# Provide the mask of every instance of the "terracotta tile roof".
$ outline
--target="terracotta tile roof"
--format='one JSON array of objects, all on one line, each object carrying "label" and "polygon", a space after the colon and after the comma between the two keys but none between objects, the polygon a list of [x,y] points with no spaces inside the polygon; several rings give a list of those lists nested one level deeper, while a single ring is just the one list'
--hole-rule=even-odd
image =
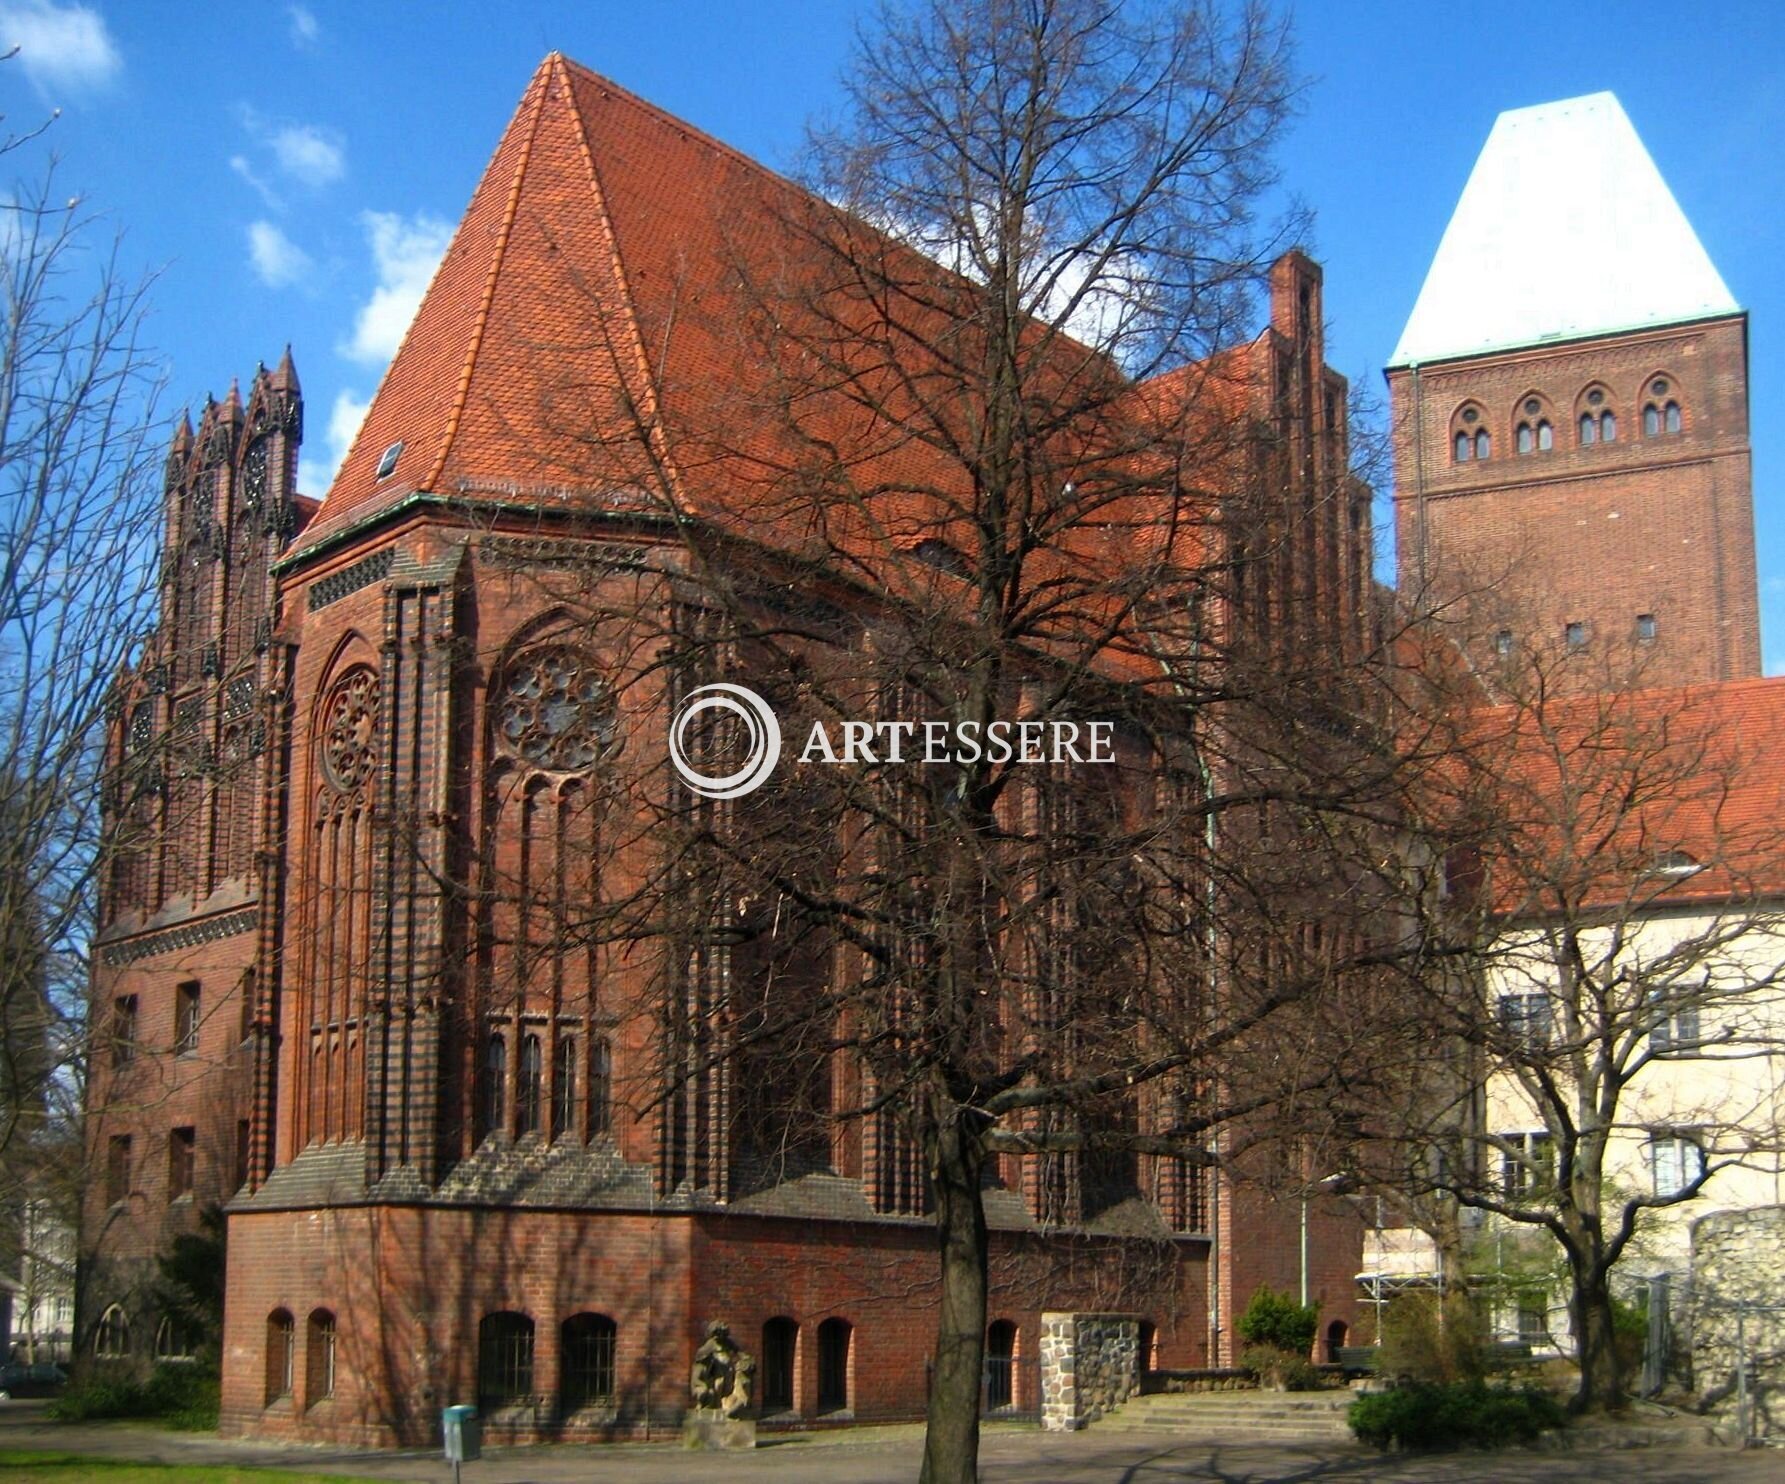
[{"label": "terracotta tile roof", "polygon": [[1480,770],[1491,775],[1495,803],[1516,829],[1516,848],[1503,855],[1492,886],[1500,910],[1513,915],[1540,915],[1552,909],[1562,889],[1584,904],[1640,905],[1643,910],[1785,895],[1785,683],[1785,677],[1560,698],[1539,705],[1483,708],[1468,727]]},{"label": "terracotta tile roof", "polygon": [[[311,547],[418,491],[477,492],[525,500],[610,501],[712,515],[785,548],[822,540],[839,549],[909,550],[934,537],[971,551],[963,470],[924,436],[921,398],[902,392],[886,368],[918,370],[962,320],[937,307],[935,336],[892,331],[871,303],[857,305],[858,321],[829,326],[845,355],[857,334],[880,396],[852,384],[797,398],[798,434],[777,402],[788,388],[787,344],[763,344],[747,279],[795,290],[810,256],[809,233],[848,231],[854,248],[938,300],[974,292],[961,280],[621,88],[554,54],[540,65],[484,174],[429,290],[303,543]],[[1186,371],[1137,390],[1135,411],[1160,416],[1175,397],[1207,393],[1205,415],[1219,417],[1245,398],[1241,379]],[[1122,379],[1105,359],[1059,336],[1044,361],[1058,381]],[[828,471],[852,494],[818,516],[808,492]],[[388,478],[375,477],[381,456],[400,441],[405,446]]]}]

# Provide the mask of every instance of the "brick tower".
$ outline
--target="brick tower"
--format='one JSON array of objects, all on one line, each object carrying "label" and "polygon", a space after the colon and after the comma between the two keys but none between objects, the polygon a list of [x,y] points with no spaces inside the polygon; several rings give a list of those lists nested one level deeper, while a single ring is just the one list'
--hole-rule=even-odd
[{"label": "brick tower", "polygon": [[1501,113],[1468,181],[1387,371],[1395,431],[1399,588],[1414,607],[1437,612],[1484,674],[1520,655],[1578,655],[1601,662],[1579,668],[1580,683],[1602,683],[1606,665],[1637,665],[1644,684],[1676,684],[1759,675],[1760,659],[1748,424],[1746,314],[1734,301],[1614,95],[1598,94]]}]

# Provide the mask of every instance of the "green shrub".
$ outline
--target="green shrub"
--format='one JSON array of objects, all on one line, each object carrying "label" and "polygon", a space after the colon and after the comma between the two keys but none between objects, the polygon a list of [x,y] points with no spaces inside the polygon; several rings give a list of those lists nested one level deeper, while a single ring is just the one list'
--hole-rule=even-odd
[{"label": "green shrub", "polygon": [[1611,1300],[1613,1319],[1613,1347],[1621,1379],[1627,1386],[1633,1382],[1642,1365],[1647,1343],[1648,1317],[1645,1307],[1615,1298]]},{"label": "green shrub", "polygon": [[1239,1358],[1240,1365],[1254,1374],[1262,1385],[1293,1392],[1319,1389],[1322,1384],[1321,1373],[1306,1356],[1285,1351],[1269,1345],[1253,1345],[1244,1350]]},{"label": "green shrub", "polygon": [[1463,1294],[1453,1294],[1442,1300],[1432,1294],[1407,1294],[1396,1298],[1383,1312],[1377,1370],[1384,1378],[1440,1383],[1480,1380],[1487,1369],[1490,1346],[1487,1328],[1477,1308]]},{"label": "green shrub", "polygon": [[220,1381],[215,1373],[193,1365],[161,1365],[145,1381],[125,1376],[97,1375],[75,1385],[48,1405],[47,1415],[62,1423],[103,1419],[151,1419],[177,1430],[212,1431],[218,1424]]},{"label": "green shrub", "polygon": [[1262,1284],[1251,1298],[1238,1324],[1239,1335],[1249,1345],[1262,1345],[1305,1356],[1310,1352],[1318,1325],[1318,1311],[1315,1306],[1298,1304],[1288,1293],[1278,1293]]},{"label": "green shrub", "polygon": [[1493,1388],[1477,1380],[1450,1384],[1419,1384],[1361,1396],[1348,1410],[1348,1423],[1359,1440],[1383,1449],[1495,1448],[1534,1441],[1543,1430],[1564,1425],[1566,1411],[1554,1397],[1540,1387]]}]

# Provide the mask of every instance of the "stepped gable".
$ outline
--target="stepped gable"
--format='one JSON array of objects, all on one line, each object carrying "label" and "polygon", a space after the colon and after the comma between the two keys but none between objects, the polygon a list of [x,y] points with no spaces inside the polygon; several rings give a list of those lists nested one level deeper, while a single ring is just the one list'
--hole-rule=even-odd
[{"label": "stepped gable", "polygon": [[1614,94],[1602,92],[1500,113],[1462,193],[1390,364],[1390,368],[1737,313],[1741,312]]}]

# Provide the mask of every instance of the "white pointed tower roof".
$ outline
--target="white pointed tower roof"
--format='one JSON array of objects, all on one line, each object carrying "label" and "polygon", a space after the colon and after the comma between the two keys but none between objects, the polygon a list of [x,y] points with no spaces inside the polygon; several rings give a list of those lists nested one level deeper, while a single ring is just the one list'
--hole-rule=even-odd
[{"label": "white pointed tower roof", "polygon": [[1400,366],[1739,312],[1738,307],[1613,93],[1599,93],[1500,113],[1463,192],[1389,365]]}]

